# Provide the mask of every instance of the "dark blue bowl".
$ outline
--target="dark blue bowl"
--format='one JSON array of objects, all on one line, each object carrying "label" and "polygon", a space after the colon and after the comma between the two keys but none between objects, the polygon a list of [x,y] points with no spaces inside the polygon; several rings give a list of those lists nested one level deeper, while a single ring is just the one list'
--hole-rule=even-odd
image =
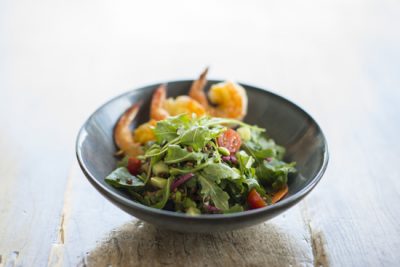
[{"label": "dark blue bowl", "polygon": [[[121,209],[138,218],[160,227],[179,231],[192,232],[207,232],[237,229],[257,224],[267,220],[295,205],[313,189],[322,177],[328,164],[328,149],[326,140],[319,126],[310,115],[293,103],[277,95],[262,89],[242,84],[247,92],[249,104],[245,122],[266,128],[268,135],[287,149],[286,161],[296,161],[298,173],[290,177],[288,182],[289,190],[288,195],[282,200],[276,204],[259,209],[224,215],[209,215],[189,216],[185,214],[151,208],[134,201],[127,194],[112,187],[105,183],[104,179],[116,166],[117,160],[114,156],[116,149],[113,139],[113,129],[118,119],[124,111],[134,103],[142,101],[143,105],[134,123],[134,127],[148,120],[150,100],[153,92],[159,85],[155,84],[128,92],[110,100],[95,111],[83,125],[78,135],[76,143],[76,153],[81,169],[91,184],[105,197]],[[193,81],[175,81],[168,83],[168,96],[186,95]],[[208,85],[213,84],[220,81],[209,81]]]}]

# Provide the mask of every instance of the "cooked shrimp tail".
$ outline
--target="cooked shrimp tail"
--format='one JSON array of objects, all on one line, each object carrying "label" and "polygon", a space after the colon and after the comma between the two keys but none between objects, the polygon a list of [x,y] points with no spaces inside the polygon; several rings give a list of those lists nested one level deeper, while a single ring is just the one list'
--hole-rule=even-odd
[{"label": "cooked shrimp tail", "polygon": [[140,144],[134,142],[134,141],[130,127],[138,112],[140,107],[140,102],[139,104],[135,104],[126,110],[119,120],[114,130],[114,140],[119,149],[126,155],[130,156],[135,157],[143,153],[142,148],[141,150]]},{"label": "cooked shrimp tail", "polygon": [[[248,101],[246,93],[243,87],[233,82],[225,82],[216,84],[211,87],[207,96],[204,90],[207,82],[206,77],[209,68],[206,68],[197,80],[193,82],[189,92],[189,96],[198,101],[206,110],[209,115],[219,117],[231,118],[240,120],[243,119],[247,112],[247,103]],[[209,105],[208,99],[210,100],[213,105]]]},{"label": "cooked shrimp tail", "polygon": [[204,91],[207,82],[208,66],[201,74],[197,80],[193,82],[188,95],[200,103],[203,107],[207,109],[208,107],[208,102],[207,97]]},{"label": "cooked shrimp tail", "polygon": [[165,84],[161,84],[155,91],[153,94],[151,103],[150,114],[151,119],[153,119],[157,121],[165,119],[169,116],[168,112],[164,109],[164,103],[166,99],[166,86]]},{"label": "cooked shrimp tail", "polygon": [[150,118],[156,121],[162,120],[168,118],[169,116],[173,116],[185,113],[190,114],[194,113],[199,116],[204,115],[205,113],[205,109],[202,105],[192,98],[188,96],[178,96],[176,99],[172,98],[166,98],[167,93],[166,90],[166,85],[163,84],[158,87],[153,94],[151,103]]}]

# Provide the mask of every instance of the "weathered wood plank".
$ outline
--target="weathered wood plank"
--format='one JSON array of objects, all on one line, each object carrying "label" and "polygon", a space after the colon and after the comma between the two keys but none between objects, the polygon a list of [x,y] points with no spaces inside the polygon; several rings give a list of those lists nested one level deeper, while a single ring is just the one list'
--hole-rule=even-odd
[{"label": "weathered wood plank", "polygon": [[[58,135],[56,129],[63,124],[51,115],[46,115],[43,111],[29,107],[44,104],[29,98],[28,93],[23,96],[18,92],[0,90],[0,105],[2,109],[0,113],[0,121],[4,128],[0,133],[0,149],[1,153],[0,168],[0,253],[3,262],[9,262],[11,257],[15,263],[26,265],[40,265],[47,261],[48,254],[42,248],[48,248],[56,236],[56,227],[59,221],[60,209],[63,203],[60,197],[65,189],[65,181],[71,160],[72,148],[66,148],[66,140]],[[53,124],[54,128],[48,126]]]},{"label": "weathered wood plank", "polygon": [[398,91],[390,90],[384,90],[385,94],[377,94],[378,89],[364,84],[362,92],[362,100],[358,97],[361,91],[356,90],[351,93],[352,102],[343,105],[343,101],[330,98],[333,103],[330,112],[323,113],[327,120],[335,121],[338,113],[333,109],[341,102],[342,108],[352,111],[346,114],[346,119],[340,118],[341,124],[339,128],[336,124],[326,125],[326,130],[330,141],[331,155],[331,162],[325,178],[319,187],[319,194],[314,194],[307,200],[310,204],[308,209],[313,227],[323,231],[329,256],[336,265],[367,266],[396,266],[400,261],[400,227],[398,223],[400,216],[400,209],[396,206],[400,201],[400,171],[398,167],[400,146],[395,137],[399,130],[400,114],[400,109],[398,105],[392,105],[389,110],[385,107],[389,102],[384,98],[391,97],[400,103],[400,95]]}]

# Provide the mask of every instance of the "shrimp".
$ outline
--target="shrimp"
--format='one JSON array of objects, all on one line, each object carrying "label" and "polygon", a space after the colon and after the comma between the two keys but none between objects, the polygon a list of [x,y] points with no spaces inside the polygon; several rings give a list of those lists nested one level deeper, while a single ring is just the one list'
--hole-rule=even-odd
[{"label": "shrimp", "polygon": [[150,115],[151,119],[153,119],[157,121],[165,119],[169,116],[168,112],[163,107],[166,100],[166,86],[167,85],[163,84],[157,88],[153,94],[151,104],[150,111]]},{"label": "shrimp", "polygon": [[208,95],[211,102],[217,105],[217,107],[211,107],[210,112],[211,116],[231,118],[242,120],[247,112],[247,107],[248,101],[246,93],[243,87],[237,84],[230,81],[225,82],[216,84],[211,87]]},{"label": "shrimp", "polygon": [[207,97],[204,91],[204,87],[205,87],[207,82],[206,78],[208,71],[208,66],[201,74],[197,80],[193,82],[189,91],[189,96],[198,101],[205,109],[209,108]]},{"label": "shrimp", "polygon": [[207,82],[206,78],[208,71],[207,67],[197,80],[192,85],[190,89],[189,96],[179,96],[176,98],[167,98],[167,88],[165,84],[160,85],[155,91],[152,97],[150,112],[150,121],[141,125],[132,133],[129,127],[139,111],[139,104],[135,104],[124,112],[119,120],[114,130],[114,139],[121,152],[128,156],[135,157],[144,153],[140,145],[150,141],[155,140],[153,129],[157,121],[165,119],[170,116],[174,116],[185,113],[195,114],[199,116],[206,114],[213,116],[241,119],[246,115],[247,109],[247,96],[244,89],[240,85],[230,82],[219,83],[212,86],[208,94],[211,103],[216,105],[216,107],[209,105],[207,97],[204,91],[204,88]]},{"label": "shrimp", "polygon": [[192,98],[188,96],[179,96],[175,99],[171,98],[166,99],[166,85],[162,85],[158,87],[153,95],[151,105],[150,117],[156,121],[165,119],[170,116],[173,116],[185,113],[194,113],[199,116],[204,115],[205,113],[205,108],[198,102]]},{"label": "shrimp", "polygon": [[127,109],[122,116],[121,116],[114,129],[114,140],[116,144],[122,153],[129,156],[134,157],[143,154],[142,150],[139,143],[135,142],[133,138],[132,133],[129,126],[130,126],[132,122],[135,118],[138,112],[140,105],[135,103],[134,105]]},{"label": "shrimp", "polygon": [[205,108],[198,102],[192,98],[188,96],[179,96],[175,99],[171,98],[169,98],[165,101],[164,106],[165,110],[169,113],[170,116],[174,116],[185,113],[194,113],[198,116],[204,115],[205,113]]},{"label": "shrimp", "polygon": [[203,106],[195,100],[188,96],[179,96],[175,99],[171,98],[166,99],[166,86],[163,84],[157,88],[153,94],[151,102],[150,113],[150,121],[141,125],[134,131],[133,136],[133,140],[138,143],[143,144],[155,140],[153,129],[157,121],[165,119],[170,116],[174,116],[185,113],[194,113],[199,116],[206,114]]},{"label": "shrimp", "polygon": [[216,105],[216,107],[209,105],[204,89],[206,82],[206,76],[208,71],[208,67],[200,76],[198,80],[194,81],[189,92],[189,96],[201,103],[206,110],[211,116],[231,118],[240,120],[243,119],[247,112],[247,108],[248,100],[246,93],[243,87],[235,83],[228,81],[216,84],[211,87],[208,94],[208,98],[212,104]]}]

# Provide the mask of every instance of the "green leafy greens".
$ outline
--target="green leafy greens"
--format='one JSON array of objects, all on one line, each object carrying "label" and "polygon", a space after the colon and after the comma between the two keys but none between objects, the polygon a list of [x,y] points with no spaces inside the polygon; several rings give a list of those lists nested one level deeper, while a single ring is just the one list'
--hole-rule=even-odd
[{"label": "green leafy greens", "polygon": [[201,185],[202,189],[201,192],[205,198],[209,196],[213,202],[216,208],[220,209],[220,210],[224,211],[229,209],[229,205],[228,203],[229,197],[228,193],[222,190],[212,179],[213,178],[207,177],[199,176],[199,181]]},{"label": "green leafy greens", "polygon": [[144,183],[139,179],[135,176],[131,175],[126,167],[119,167],[111,173],[105,178],[105,181],[109,184],[117,188],[136,188],[143,187]]},{"label": "green leafy greens", "polygon": [[[133,199],[145,205],[155,208],[183,212],[191,216],[203,213],[228,213],[239,212],[249,209],[247,198],[251,190],[256,190],[263,199],[269,203],[273,193],[287,185],[289,175],[295,172],[295,163],[287,163],[283,161],[285,149],[266,136],[264,129],[231,119],[206,117],[193,117],[186,114],[182,114],[157,122],[153,129],[155,137],[154,141],[143,145],[144,154],[138,157],[142,163],[138,175],[133,175],[128,171],[129,167],[128,157],[124,157],[113,172],[105,178],[106,182],[112,186],[129,192]],[[242,136],[241,147],[233,153],[226,148],[219,138],[230,127],[240,126],[238,133]]]}]

